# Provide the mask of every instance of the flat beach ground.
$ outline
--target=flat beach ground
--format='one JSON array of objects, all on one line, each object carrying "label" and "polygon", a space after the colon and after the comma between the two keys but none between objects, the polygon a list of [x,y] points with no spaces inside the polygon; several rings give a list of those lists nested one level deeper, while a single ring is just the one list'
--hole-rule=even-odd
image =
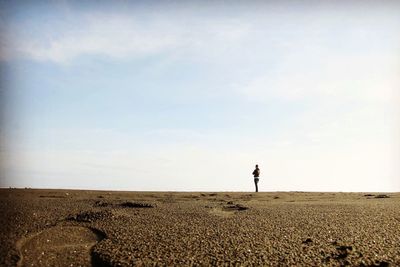
[{"label": "flat beach ground", "polygon": [[125,192],[103,191],[10,189],[0,189],[1,231],[0,266],[152,266],[156,265],[183,266],[191,265],[266,266],[400,266],[400,193],[311,193],[301,192],[253,193],[223,192],[184,193],[170,192]]}]

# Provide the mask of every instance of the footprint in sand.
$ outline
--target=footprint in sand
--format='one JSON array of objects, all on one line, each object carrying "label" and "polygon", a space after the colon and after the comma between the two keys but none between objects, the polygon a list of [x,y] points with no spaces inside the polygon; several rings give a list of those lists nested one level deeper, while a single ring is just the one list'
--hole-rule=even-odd
[{"label": "footprint in sand", "polygon": [[244,211],[248,209],[250,209],[249,208],[240,204],[233,204],[233,202],[229,201],[228,204],[221,207],[212,207],[206,206],[206,208],[210,208],[210,212],[211,214],[223,217],[229,217],[235,214],[235,213]]},{"label": "footprint in sand", "polygon": [[86,227],[76,226],[57,226],[46,230],[45,230],[30,237],[24,238],[17,242],[17,247],[20,252],[20,259],[17,266],[92,266],[91,257],[91,248],[105,236],[97,231],[92,230]]}]

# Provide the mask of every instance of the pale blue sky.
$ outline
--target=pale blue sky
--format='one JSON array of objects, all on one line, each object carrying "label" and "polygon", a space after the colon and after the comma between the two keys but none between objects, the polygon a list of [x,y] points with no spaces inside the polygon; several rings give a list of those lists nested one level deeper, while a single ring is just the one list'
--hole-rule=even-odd
[{"label": "pale blue sky", "polygon": [[259,163],[262,172],[260,191],[294,190],[299,191],[400,191],[400,39],[400,3],[393,1],[327,1],[233,2],[175,1],[166,2],[104,1],[36,1],[32,3],[1,1],[0,41],[1,85],[7,94],[2,135],[2,163],[4,171],[1,186],[60,188],[116,189],[121,190],[253,191],[251,173],[255,163]]}]

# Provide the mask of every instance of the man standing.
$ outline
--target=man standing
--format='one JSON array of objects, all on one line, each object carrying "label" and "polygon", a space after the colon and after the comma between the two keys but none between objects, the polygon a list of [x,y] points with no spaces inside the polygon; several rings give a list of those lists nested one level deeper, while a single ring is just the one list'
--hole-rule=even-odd
[{"label": "man standing", "polygon": [[258,165],[255,165],[255,169],[252,174],[253,174],[254,178],[255,188],[256,186],[256,192],[258,192],[258,185],[260,173],[260,169],[259,169]]}]

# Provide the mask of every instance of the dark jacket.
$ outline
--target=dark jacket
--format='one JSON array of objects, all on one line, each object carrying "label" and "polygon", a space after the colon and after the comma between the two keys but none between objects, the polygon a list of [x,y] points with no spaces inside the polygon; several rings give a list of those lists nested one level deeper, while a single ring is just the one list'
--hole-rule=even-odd
[{"label": "dark jacket", "polygon": [[258,168],[256,168],[253,172],[252,174],[254,175],[254,178],[258,178],[260,175],[260,169]]}]

